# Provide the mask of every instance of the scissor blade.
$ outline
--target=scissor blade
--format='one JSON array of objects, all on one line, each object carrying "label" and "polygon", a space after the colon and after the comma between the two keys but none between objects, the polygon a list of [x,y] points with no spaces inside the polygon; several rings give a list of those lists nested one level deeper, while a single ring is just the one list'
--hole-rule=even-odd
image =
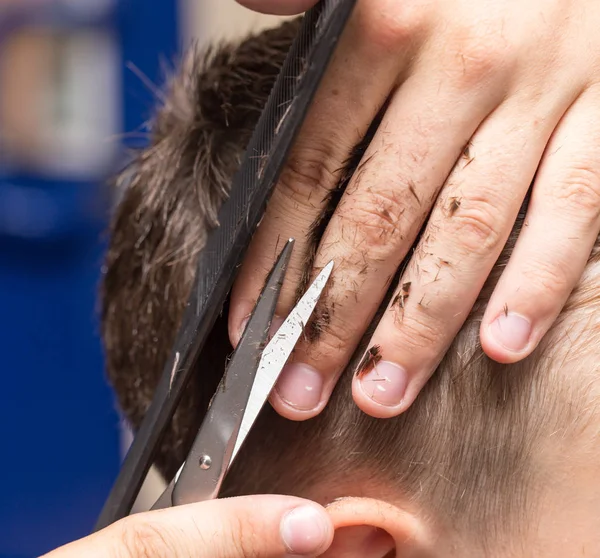
[{"label": "scissor blade", "polygon": [[357,0],[322,0],[306,13],[298,35],[291,48],[250,141],[240,167],[233,180],[230,195],[219,211],[219,225],[209,233],[206,244],[198,258],[195,278],[170,357],[166,363],[154,397],[95,526],[95,532],[128,515],[154,458],[161,440],[189,383],[206,342],[234,280],[236,271],[263,216],[268,201],[347,21]]},{"label": "scissor blade", "polygon": [[269,396],[281,372],[303,332],[324,290],[333,268],[332,260],[320,273],[292,311],[263,351],[249,399],[243,417],[238,436],[233,451],[230,463],[232,463]]},{"label": "scissor blade", "polygon": [[[190,451],[172,489],[172,504],[177,505],[207,500],[216,498],[230,462],[232,450],[239,431],[242,416],[247,405],[263,353],[263,348],[268,341],[270,328],[293,249],[295,239],[289,239],[279,256],[268,277],[242,336],[213,398]],[[205,461],[204,468],[198,465]]]}]

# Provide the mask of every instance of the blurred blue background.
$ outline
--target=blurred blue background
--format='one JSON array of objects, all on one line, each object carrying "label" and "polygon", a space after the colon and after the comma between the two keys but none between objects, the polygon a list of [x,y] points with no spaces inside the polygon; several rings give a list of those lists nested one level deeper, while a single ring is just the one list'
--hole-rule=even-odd
[{"label": "blurred blue background", "polygon": [[104,247],[103,235],[112,201],[107,179],[126,161],[126,147],[144,143],[144,123],[151,114],[155,99],[145,81],[162,84],[165,61],[172,63],[181,47],[177,0],[0,0],[0,317],[0,360],[2,384],[0,390],[0,427],[2,449],[0,463],[0,558],[26,558],[37,556],[68,541],[89,534],[118,469],[121,449],[119,420],[111,394],[105,382],[95,303]]},{"label": "blurred blue background", "polygon": [[[118,471],[130,434],[122,429],[112,394],[105,381],[97,311],[97,295],[106,240],[105,231],[114,198],[108,181],[125,163],[132,147],[141,147],[147,140],[147,123],[157,102],[155,94],[191,39],[201,45],[213,39],[230,38],[275,23],[277,18],[255,14],[239,6],[234,0],[0,0],[0,378],[0,479],[5,482],[0,491],[0,558],[32,558],[90,532]],[[142,508],[152,502],[163,480],[152,474],[140,502]]]}]

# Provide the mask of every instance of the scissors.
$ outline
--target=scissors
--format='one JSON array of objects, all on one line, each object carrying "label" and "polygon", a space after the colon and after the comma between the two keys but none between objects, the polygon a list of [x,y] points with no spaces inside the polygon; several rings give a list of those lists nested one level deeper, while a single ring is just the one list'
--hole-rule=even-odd
[{"label": "scissors", "polygon": [[[195,278],[178,333],[152,400],[95,526],[96,531],[128,515],[152,463],[158,447],[198,363],[203,361],[205,344],[232,286],[236,271],[263,216],[267,203],[334,51],[357,0],[322,0],[306,13],[249,143],[239,169],[232,182],[230,194],[219,211],[218,226],[209,233],[206,244],[198,256]],[[216,496],[224,475],[264,402],[306,324],[331,271],[330,267],[324,268],[273,339],[262,349],[272,315],[269,304],[275,304],[293,244],[288,242],[271,273],[269,287],[264,291],[243,337],[199,432],[192,452],[180,471],[156,506],[163,506]]]},{"label": "scissors", "polygon": [[231,359],[186,460],[175,477],[151,509],[158,509],[216,498],[227,471],[237,455],[310,318],[331,274],[333,260],[321,271],[272,338],[268,341],[270,327],[295,240],[290,238],[271,271],[242,337]]}]

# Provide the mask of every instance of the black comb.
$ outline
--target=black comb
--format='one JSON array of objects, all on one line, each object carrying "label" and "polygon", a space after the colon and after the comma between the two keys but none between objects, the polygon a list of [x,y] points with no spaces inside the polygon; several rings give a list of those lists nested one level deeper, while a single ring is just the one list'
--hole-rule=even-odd
[{"label": "black comb", "polygon": [[150,467],[159,444],[188,384],[199,356],[221,310],[234,279],[236,270],[263,215],[269,198],[336,46],[357,0],[323,0],[306,13],[299,32],[289,52],[251,139],[240,168],[234,178],[229,198],[223,204],[219,213],[219,226],[209,233],[206,244],[199,256],[194,286],[189,297],[171,355],[165,367],[154,397],[122,466],[121,470],[95,526],[96,531],[128,515]]}]

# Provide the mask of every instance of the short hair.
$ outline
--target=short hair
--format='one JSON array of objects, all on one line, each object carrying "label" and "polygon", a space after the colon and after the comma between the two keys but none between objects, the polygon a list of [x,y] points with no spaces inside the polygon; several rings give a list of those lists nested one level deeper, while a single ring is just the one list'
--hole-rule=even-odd
[{"label": "short hair", "polygon": [[[598,339],[599,280],[593,265],[600,261],[600,245],[596,243],[585,273],[554,326],[531,356],[516,364],[502,365],[486,357],[479,343],[479,327],[489,296],[509,257],[524,219],[523,208],[507,243],[471,313],[440,365],[411,408],[399,417],[382,420],[367,416],[354,405],[350,388],[353,366],[368,340],[369,332],[342,376],[325,410],[315,419],[296,423],[280,417],[267,405],[225,483],[224,494],[273,493],[294,494],[318,499],[325,489],[330,497],[344,496],[349,479],[357,479],[366,487],[387,486],[390,501],[399,495],[432,519],[477,538],[482,545],[490,544],[510,528],[513,532],[527,529],[526,514],[536,506],[544,477],[539,454],[557,431],[564,437],[585,430],[596,410],[589,388],[591,375],[582,370],[575,383],[563,373],[565,366],[580,366],[587,347]],[[125,416],[137,427],[147,409],[170,350],[192,282],[197,257],[215,217],[299,24],[297,19],[248,38],[238,44],[223,44],[202,54],[193,48],[178,74],[171,79],[166,100],[153,121],[151,145],[138,155],[119,183],[124,195],[114,214],[102,288],[102,327],[108,373]],[[201,364],[160,449],[157,464],[167,478],[173,475],[189,450],[198,423],[221,376],[229,347],[226,318],[221,316],[212,333],[208,361]],[[339,193],[343,190],[369,142],[375,125],[341,171]],[[331,212],[332,204],[310,232],[315,247]]]}]

